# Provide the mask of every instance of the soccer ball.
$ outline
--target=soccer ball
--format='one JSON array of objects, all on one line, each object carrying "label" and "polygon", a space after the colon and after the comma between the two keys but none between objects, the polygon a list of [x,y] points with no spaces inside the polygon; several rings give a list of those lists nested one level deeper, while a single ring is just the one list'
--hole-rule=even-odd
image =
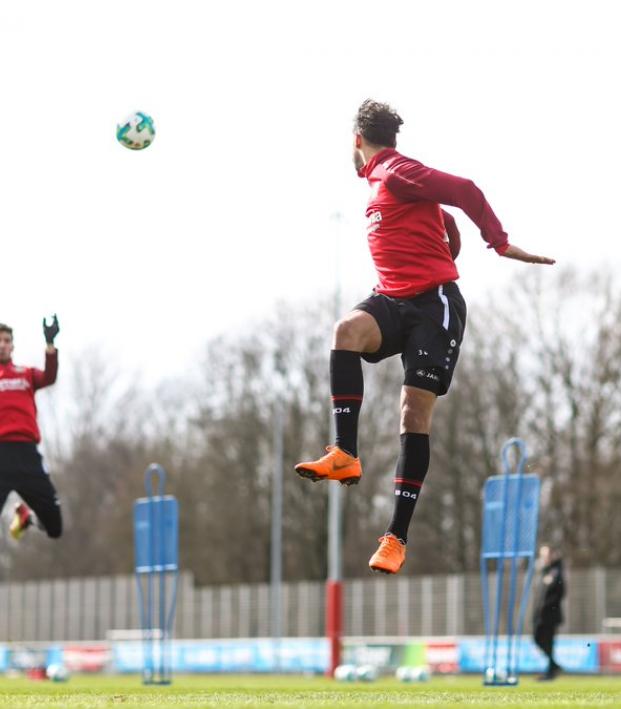
[{"label": "soccer ball", "polygon": [[420,682],[425,682],[429,680],[429,672],[428,667],[423,666],[413,668],[412,677],[413,681]]},{"label": "soccer ball", "polygon": [[426,682],[429,678],[429,672],[427,667],[423,666],[418,667],[406,666],[400,666],[396,672],[396,678],[402,682]]},{"label": "soccer ball", "polygon": [[46,670],[46,674],[49,679],[55,682],[66,682],[69,678],[69,673],[67,669],[64,665],[60,664],[50,664]]},{"label": "soccer ball", "polygon": [[338,681],[353,681],[357,679],[357,675],[356,666],[349,664],[345,664],[337,666],[334,672],[334,678]]},{"label": "soccer ball", "polygon": [[378,671],[376,667],[372,665],[361,665],[356,670],[356,677],[359,681],[370,682],[375,681],[378,676]]},{"label": "soccer ball", "polygon": [[153,141],[155,137],[155,128],[153,120],[148,114],[141,112],[135,112],[129,116],[126,120],[117,125],[117,129],[116,136],[119,143],[125,147],[132,150],[141,150],[147,148]]}]

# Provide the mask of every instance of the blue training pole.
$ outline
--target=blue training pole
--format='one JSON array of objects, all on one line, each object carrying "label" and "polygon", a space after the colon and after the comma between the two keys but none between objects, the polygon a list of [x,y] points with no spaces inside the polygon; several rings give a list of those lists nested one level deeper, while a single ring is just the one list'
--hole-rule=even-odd
[{"label": "blue training pole", "polygon": [[[485,484],[483,504],[483,532],[480,564],[485,633],[485,656],[486,664],[485,685],[516,685],[518,680],[520,641],[534,568],[539,502],[540,481],[536,475],[524,473],[527,459],[525,443],[518,439],[510,439],[502,449],[503,474],[489,477]],[[505,570],[507,560],[509,564],[506,633],[506,655],[502,657],[506,664],[506,677],[499,672],[501,619],[505,611],[504,596]],[[493,619],[490,604],[489,571],[488,562],[496,560],[496,589]],[[523,557],[529,561],[519,602],[519,561]],[[518,449],[518,458],[514,473],[508,457],[512,446]]]},{"label": "blue training pole", "polygon": [[506,539],[507,517],[506,511],[508,507],[509,493],[509,479],[507,475],[504,479],[503,492],[503,508],[504,512],[502,521],[500,538],[501,542],[501,549],[497,564],[497,581],[496,604],[494,611],[493,649],[492,652],[492,666],[496,668],[501,615],[503,596],[504,572],[506,553]]},{"label": "blue training pole", "polygon": [[[169,684],[172,676],[172,657],[170,646],[177,594],[178,566],[178,504],[173,496],[164,496],[165,470],[159,465],[150,465],[145,474],[145,486],[148,497],[137,500],[134,506],[134,517],[136,552],[136,573],[141,623],[143,631],[143,682],[150,684]],[[169,576],[172,582],[170,604],[168,598]],[[154,477],[157,477],[157,490],[154,489]]]},{"label": "blue training pole", "polygon": [[502,455],[505,475],[509,476],[511,469],[508,454],[510,447],[515,446],[518,450],[518,462],[516,467],[517,479],[517,491],[513,509],[513,525],[514,541],[511,560],[508,608],[507,635],[507,672],[510,677],[516,674],[515,659],[514,617],[517,579],[517,561],[520,550],[520,531],[523,475],[527,455],[525,443],[519,439],[513,438],[505,444]]}]

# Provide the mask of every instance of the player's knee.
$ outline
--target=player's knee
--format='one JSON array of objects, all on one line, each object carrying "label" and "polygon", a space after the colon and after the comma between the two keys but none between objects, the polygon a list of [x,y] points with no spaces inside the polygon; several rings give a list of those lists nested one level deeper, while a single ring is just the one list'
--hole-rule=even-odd
[{"label": "player's knee", "polygon": [[355,351],[361,350],[360,329],[355,321],[350,319],[342,319],[337,322],[334,327],[334,345],[336,349],[345,349]]}]

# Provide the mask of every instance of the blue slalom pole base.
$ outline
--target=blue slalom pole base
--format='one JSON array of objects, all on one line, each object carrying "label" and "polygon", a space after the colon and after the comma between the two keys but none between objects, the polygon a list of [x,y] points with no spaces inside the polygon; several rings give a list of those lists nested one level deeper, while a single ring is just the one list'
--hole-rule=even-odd
[{"label": "blue slalom pole base", "polygon": [[518,686],[519,683],[517,678],[513,677],[508,679],[504,681],[484,681],[482,685],[489,687],[499,687]]},{"label": "blue slalom pole base", "polygon": [[143,685],[155,686],[162,686],[171,685],[173,681],[169,679],[163,680],[147,679],[143,679]]}]

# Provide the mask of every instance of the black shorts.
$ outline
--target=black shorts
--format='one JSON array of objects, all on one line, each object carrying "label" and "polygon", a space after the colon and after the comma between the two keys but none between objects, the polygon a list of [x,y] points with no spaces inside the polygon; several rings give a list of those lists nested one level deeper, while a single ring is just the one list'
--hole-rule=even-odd
[{"label": "black shorts", "polygon": [[22,442],[0,442],[0,510],[2,509],[10,492],[15,491],[34,512],[47,533],[51,537],[59,537],[62,532],[62,522],[60,505],[56,491],[44,466],[42,457],[34,443]]},{"label": "black shorts", "polygon": [[380,294],[374,294],[356,306],[354,310],[362,310],[372,315],[377,322],[382,335],[382,344],[377,352],[361,354],[366,361],[374,363],[400,353],[405,371],[404,384],[427,390],[440,396],[447,393],[452,379],[465,329],[467,312],[466,304],[456,283],[450,282],[410,298],[395,298]]}]

